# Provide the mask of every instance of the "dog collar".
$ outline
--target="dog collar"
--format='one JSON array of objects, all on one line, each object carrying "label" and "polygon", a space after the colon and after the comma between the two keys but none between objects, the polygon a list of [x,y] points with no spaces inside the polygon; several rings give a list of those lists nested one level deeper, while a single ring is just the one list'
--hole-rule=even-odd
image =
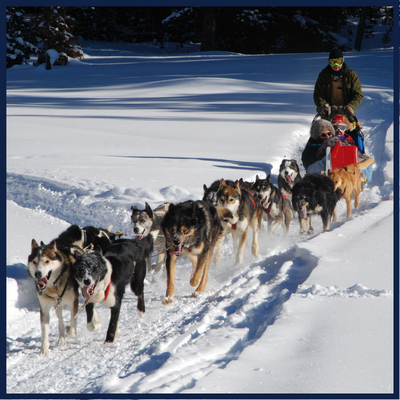
[{"label": "dog collar", "polygon": [[87,244],[87,233],[84,229],[83,231],[84,235],[84,243],[83,248],[85,248]]}]

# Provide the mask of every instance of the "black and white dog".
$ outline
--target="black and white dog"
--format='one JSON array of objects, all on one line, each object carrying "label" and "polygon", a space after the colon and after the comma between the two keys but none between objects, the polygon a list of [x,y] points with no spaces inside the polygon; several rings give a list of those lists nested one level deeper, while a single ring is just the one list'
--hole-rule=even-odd
[{"label": "black and white dog", "polygon": [[266,179],[260,179],[257,174],[256,180],[252,187],[253,192],[258,196],[263,210],[263,220],[267,222],[271,236],[274,236],[277,228],[282,224],[286,234],[288,231],[292,216],[292,214],[288,200],[284,198],[279,190],[270,182],[270,175],[268,175]]},{"label": "black and white dog", "polygon": [[92,250],[95,246],[99,246],[104,249],[113,243],[116,239],[116,234],[112,232],[111,233],[112,225],[111,225],[105,229],[103,228],[98,228],[91,226],[86,226],[83,228],[81,228],[77,225],[71,225],[68,229],[61,233],[56,240],[59,242],[71,244],[78,246],[83,249],[87,248]]},{"label": "black and white dog", "polygon": [[141,241],[134,239],[130,240],[121,239],[103,251],[99,248],[92,252],[84,254],[77,254],[73,274],[87,303],[86,307],[87,317],[87,326],[89,331],[98,330],[101,325],[98,320],[97,314],[94,308],[95,303],[101,303],[111,308],[111,316],[105,342],[113,342],[119,335],[118,322],[122,299],[123,299],[126,285],[130,283],[131,290],[138,298],[137,309],[138,315],[142,318],[145,313],[144,292],[144,281],[146,274],[146,261],[153,248],[153,237],[149,235]]},{"label": "black and white dog", "polygon": [[[151,234],[153,237],[154,246],[158,253],[156,263],[153,267],[151,260],[151,254],[147,262],[148,272],[155,273],[159,272],[165,260],[164,238],[161,228],[161,223],[171,203],[164,203],[153,210],[146,201],[144,210],[140,210],[135,206],[131,207],[132,212],[131,219],[131,223],[135,239],[141,240]],[[163,246],[158,246],[159,242]]]},{"label": "black and white dog", "polygon": [[301,180],[300,170],[296,160],[292,159],[283,159],[280,166],[277,181],[280,192],[290,201],[292,200],[292,189],[295,183]]},{"label": "black and white dog", "polygon": [[[45,356],[49,355],[49,333],[50,311],[54,307],[59,321],[59,334],[58,345],[66,344],[65,335],[66,331],[69,337],[76,337],[76,317],[78,310],[79,300],[78,286],[73,276],[73,265],[75,261],[75,255],[84,253],[83,247],[92,247],[96,245],[106,249],[115,239],[115,234],[110,232],[111,226],[105,229],[88,226],[82,229],[77,225],[71,225],[56,238],[46,245],[42,242],[38,243],[33,239],[31,245],[31,253],[28,259],[28,272],[35,281],[40,307],[40,315],[42,334],[41,354]],[[66,304],[71,310],[71,326],[64,327],[62,311]]]}]

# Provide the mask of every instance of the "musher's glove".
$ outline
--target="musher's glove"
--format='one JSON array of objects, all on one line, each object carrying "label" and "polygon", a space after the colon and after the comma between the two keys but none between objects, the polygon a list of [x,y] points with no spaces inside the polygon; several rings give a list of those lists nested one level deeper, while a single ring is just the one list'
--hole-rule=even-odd
[{"label": "musher's glove", "polygon": [[345,115],[350,116],[348,117],[353,117],[355,115],[355,111],[354,110],[351,106],[348,105],[344,107],[344,111]]},{"label": "musher's glove", "polygon": [[319,115],[328,115],[328,110],[329,112],[328,105],[329,104],[325,104],[322,106],[318,106],[316,110]]}]

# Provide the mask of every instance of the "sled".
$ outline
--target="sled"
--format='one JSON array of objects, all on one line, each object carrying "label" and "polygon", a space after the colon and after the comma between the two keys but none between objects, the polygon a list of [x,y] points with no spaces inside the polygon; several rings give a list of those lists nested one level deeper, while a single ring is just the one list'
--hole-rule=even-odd
[{"label": "sled", "polygon": [[358,154],[358,150],[357,146],[351,145],[342,145],[340,141],[332,148],[327,146],[326,153],[326,172],[329,170],[335,170],[340,169],[348,165],[358,163],[359,161]]},{"label": "sled", "polygon": [[[327,175],[329,169],[334,170],[342,168],[348,165],[360,162],[359,155],[365,155],[364,137],[361,126],[356,116],[354,116],[354,129],[348,132],[356,145],[343,145],[339,142],[332,148],[327,146],[326,153],[326,166],[325,171]],[[360,170],[363,184],[365,184],[372,179],[372,166],[368,166],[365,170]],[[318,113],[314,118],[312,123],[317,119],[322,117]]]}]

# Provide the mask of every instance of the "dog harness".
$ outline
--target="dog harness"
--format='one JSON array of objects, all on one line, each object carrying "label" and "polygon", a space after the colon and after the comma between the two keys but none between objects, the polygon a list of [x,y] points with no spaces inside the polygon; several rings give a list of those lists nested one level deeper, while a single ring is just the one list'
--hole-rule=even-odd
[{"label": "dog harness", "polygon": [[[58,308],[62,301],[62,299],[66,291],[68,284],[67,282],[61,294],[56,301],[56,303],[55,307]],[[51,299],[55,300],[56,299],[52,297],[45,292],[44,294]],[[57,288],[55,284],[54,286],[57,291]]]},{"label": "dog harness", "polygon": [[[252,197],[249,197],[250,200],[255,208],[256,208],[256,204],[253,198],[254,194],[254,193],[248,190],[249,189],[242,188],[242,190],[246,190],[250,195]],[[232,229],[235,230],[236,230],[237,226],[236,227],[236,222],[235,224],[231,224]]]},{"label": "dog harness", "polygon": [[275,197],[274,197],[269,204],[269,206],[265,208],[266,207],[262,207],[263,211],[266,212],[269,217],[271,221],[271,222],[275,220],[274,219],[271,214],[270,211],[275,199]]},{"label": "dog harness", "polygon": [[[58,308],[61,303],[64,295],[68,286],[68,280],[60,296],[57,298],[55,307]],[[54,282],[53,285],[57,294],[57,282],[68,268],[64,267],[60,274]],[[43,293],[49,298],[55,300],[55,298],[54,298],[46,293],[47,292],[41,292]]]},{"label": "dog harness", "polygon": [[110,290],[111,280],[110,281],[110,282],[107,287],[105,291],[105,295],[103,301],[106,301],[107,298]]}]

